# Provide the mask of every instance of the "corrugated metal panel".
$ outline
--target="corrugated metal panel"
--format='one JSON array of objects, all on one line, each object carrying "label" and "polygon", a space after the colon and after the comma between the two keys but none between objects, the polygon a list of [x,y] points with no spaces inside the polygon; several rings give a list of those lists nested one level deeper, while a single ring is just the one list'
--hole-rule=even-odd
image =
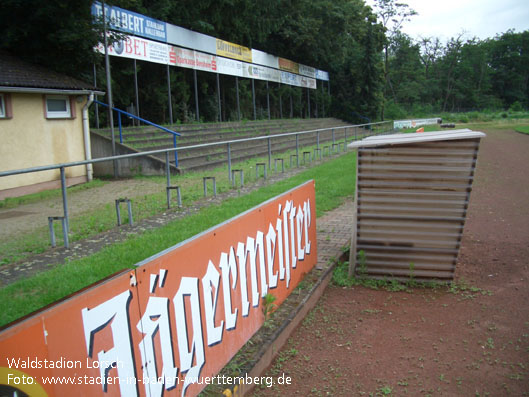
[{"label": "corrugated metal panel", "polygon": [[399,134],[369,138],[349,145],[358,149],[357,164],[357,178],[355,231],[352,240],[352,252],[356,253],[355,274],[376,278],[386,278],[449,281],[453,278],[474,175],[480,139],[485,134],[468,130],[415,134]]}]

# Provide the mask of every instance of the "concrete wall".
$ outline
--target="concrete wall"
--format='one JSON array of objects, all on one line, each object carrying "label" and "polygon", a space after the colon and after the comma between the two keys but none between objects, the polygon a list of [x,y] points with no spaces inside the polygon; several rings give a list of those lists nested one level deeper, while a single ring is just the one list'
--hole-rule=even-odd
[{"label": "concrete wall", "polygon": [[[127,177],[137,175],[165,175],[165,162],[153,156],[144,156],[134,158],[118,160],[118,173],[120,177]],[[93,159],[112,156],[112,146],[111,139],[93,132],[91,132],[91,150]],[[95,176],[113,175],[113,161],[106,162],[94,163],[93,168]],[[119,155],[137,153],[137,150],[119,143],[119,137],[116,144],[116,154]],[[171,164],[171,174],[178,173],[178,169]],[[170,154],[170,159],[174,155]]]},{"label": "concrete wall", "polygon": [[[71,103],[75,108],[73,119],[46,119],[43,94],[11,93],[12,117],[8,119],[0,119],[0,170],[5,171],[75,161],[85,160],[85,152],[82,127],[82,109],[87,100],[85,96],[74,97]],[[0,196],[17,196],[17,189],[27,187],[23,192],[27,193],[30,186],[37,186],[37,190],[44,190],[40,187],[48,186],[50,182],[60,180],[60,170],[54,170],[0,178]],[[82,182],[86,180],[86,166],[66,168],[66,177],[72,181]]]}]

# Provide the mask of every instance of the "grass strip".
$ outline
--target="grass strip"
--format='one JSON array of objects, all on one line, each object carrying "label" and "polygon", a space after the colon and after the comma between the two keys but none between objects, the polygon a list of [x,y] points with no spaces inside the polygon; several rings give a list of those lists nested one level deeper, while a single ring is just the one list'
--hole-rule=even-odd
[{"label": "grass strip", "polygon": [[526,134],[529,134],[529,126],[520,126],[515,128],[515,131]]},{"label": "grass strip", "polygon": [[19,281],[0,289],[0,327],[100,280],[122,269],[129,268],[140,261],[241,213],[308,180],[314,178],[316,185],[316,211],[318,216],[341,205],[348,198],[353,196],[355,179],[354,160],[355,153],[351,152],[289,178],[261,188],[244,196],[225,200],[220,205],[207,207],[195,214],[172,222],[158,229],[149,231],[140,235],[132,236],[124,242],[110,246],[91,256],[70,262],[30,278]]}]

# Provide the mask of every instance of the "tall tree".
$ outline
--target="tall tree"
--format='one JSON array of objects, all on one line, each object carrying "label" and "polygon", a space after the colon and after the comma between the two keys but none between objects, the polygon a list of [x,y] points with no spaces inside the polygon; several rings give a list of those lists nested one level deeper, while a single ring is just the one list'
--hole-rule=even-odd
[{"label": "tall tree", "polygon": [[[375,11],[386,31],[386,40],[384,44],[384,79],[385,83],[384,90],[384,95],[386,98],[389,90],[395,98],[395,93],[390,79],[389,68],[389,48],[395,36],[399,33],[402,26],[405,22],[410,21],[412,16],[417,15],[417,12],[408,6],[407,4],[398,2],[398,0],[376,0]],[[381,112],[381,119],[384,119],[384,103],[382,103]]]}]

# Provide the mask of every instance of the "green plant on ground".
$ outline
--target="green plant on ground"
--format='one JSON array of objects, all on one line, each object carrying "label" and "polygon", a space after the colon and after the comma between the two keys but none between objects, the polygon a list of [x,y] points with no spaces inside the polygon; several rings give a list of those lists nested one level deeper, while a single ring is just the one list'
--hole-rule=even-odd
[{"label": "green plant on ground", "polygon": [[277,306],[274,302],[277,300],[277,297],[270,293],[267,293],[264,298],[263,305],[263,312],[265,320],[265,326],[266,326]]}]

